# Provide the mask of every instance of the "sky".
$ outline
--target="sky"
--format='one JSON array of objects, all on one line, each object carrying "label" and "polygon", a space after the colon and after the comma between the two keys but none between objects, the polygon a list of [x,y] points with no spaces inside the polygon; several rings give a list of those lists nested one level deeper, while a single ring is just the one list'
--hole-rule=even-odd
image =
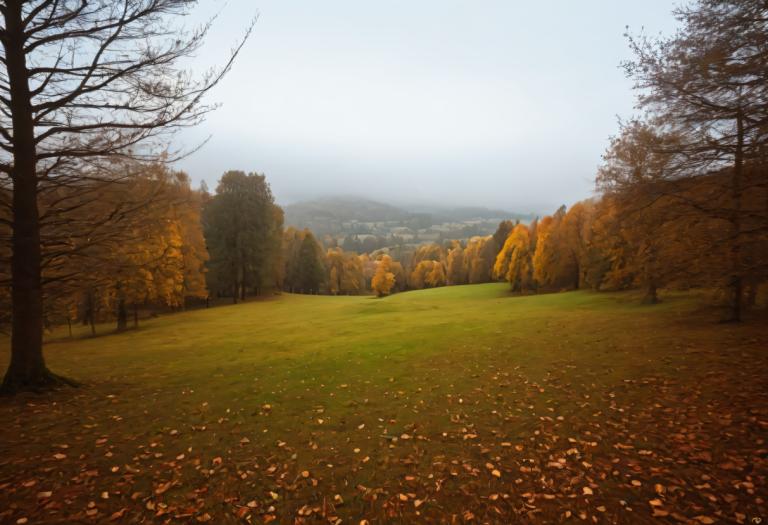
[{"label": "sky", "polygon": [[181,132],[173,146],[188,149],[211,137],[203,148],[178,163],[197,183],[204,179],[212,190],[226,169],[265,173],[279,204],[332,195],[356,195],[396,204],[464,205],[496,207],[518,212],[547,213],[593,195],[594,176],[609,137],[618,130],[617,118],[635,114],[632,83],[618,66],[630,56],[624,32],[671,33],[676,27],[670,0],[559,0],[522,2],[517,0],[323,0],[203,0],[186,24],[194,24],[218,13],[211,34],[190,66],[198,73],[223,62],[254,16],[260,17],[228,77],[209,94],[206,102],[222,104],[201,125]]}]

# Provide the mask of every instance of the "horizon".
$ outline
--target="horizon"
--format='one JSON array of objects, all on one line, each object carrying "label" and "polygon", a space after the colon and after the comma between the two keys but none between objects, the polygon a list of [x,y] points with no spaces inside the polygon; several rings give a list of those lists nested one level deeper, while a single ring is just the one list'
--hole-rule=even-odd
[{"label": "horizon", "polygon": [[[385,8],[338,0],[319,7],[310,3],[235,0],[223,7],[209,1],[198,8],[188,23],[199,23],[217,14],[207,45],[191,64],[198,71],[219,63],[223,53],[245,29],[248,17],[260,14],[252,35],[228,76],[211,94],[210,101],[223,103],[201,126],[183,131],[174,146],[190,148],[211,137],[203,148],[176,164],[198,183],[204,179],[212,190],[227,169],[264,173],[279,203],[290,203],[348,192],[385,202],[408,200],[441,205],[477,206],[546,213],[594,195],[594,177],[610,136],[618,132],[617,117],[629,118],[634,112],[632,85],[618,65],[630,56],[624,31],[669,34],[677,25],[669,2],[658,0],[637,5],[606,5],[595,0],[576,6],[562,0],[552,5],[507,5],[501,1],[469,6],[458,2],[394,3]],[[463,182],[470,173],[472,184]]]}]

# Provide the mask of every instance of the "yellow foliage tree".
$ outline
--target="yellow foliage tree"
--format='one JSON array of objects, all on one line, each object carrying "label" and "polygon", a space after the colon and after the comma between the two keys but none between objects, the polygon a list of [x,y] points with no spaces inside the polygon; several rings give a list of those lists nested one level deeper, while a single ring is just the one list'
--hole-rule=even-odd
[{"label": "yellow foliage tree", "polygon": [[372,288],[379,298],[388,295],[395,283],[395,276],[391,269],[391,264],[392,262],[390,256],[384,255],[378,263],[375,273],[372,280]]},{"label": "yellow foliage tree", "polygon": [[507,280],[514,291],[524,292],[533,289],[533,271],[530,234],[527,227],[523,224],[517,224],[509,235],[497,257],[494,269],[494,274]]}]

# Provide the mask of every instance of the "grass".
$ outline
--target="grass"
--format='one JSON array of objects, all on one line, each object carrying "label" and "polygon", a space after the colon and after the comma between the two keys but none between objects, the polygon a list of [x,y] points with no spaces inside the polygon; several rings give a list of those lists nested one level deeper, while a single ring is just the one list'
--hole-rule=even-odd
[{"label": "grass", "polygon": [[741,326],[721,325],[689,295],[674,295],[658,306],[642,306],[634,294],[569,293],[523,297],[510,296],[505,285],[489,284],[408,292],[386,298],[285,295],[268,300],[159,317],[128,333],[70,339],[57,332],[45,346],[50,369],[84,382],[84,388],[0,401],[0,523],[75,523],[118,522],[307,523],[358,523],[471,522],[486,523],[588,521],[613,523],[743,521],[768,514],[766,487],[768,332],[760,319]]}]

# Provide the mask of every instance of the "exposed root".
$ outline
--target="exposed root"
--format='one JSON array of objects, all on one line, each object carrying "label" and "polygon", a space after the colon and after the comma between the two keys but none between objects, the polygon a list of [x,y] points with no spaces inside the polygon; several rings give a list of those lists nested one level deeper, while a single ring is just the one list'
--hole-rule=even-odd
[{"label": "exposed root", "polygon": [[0,389],[0,396],[10,396],[25,392],[43,393],[63,387],[79,387],[81,384],[74,380],[54,373],[44,367],[40,372],[23,377],[19,377],[10,370],[6,374]]}]

